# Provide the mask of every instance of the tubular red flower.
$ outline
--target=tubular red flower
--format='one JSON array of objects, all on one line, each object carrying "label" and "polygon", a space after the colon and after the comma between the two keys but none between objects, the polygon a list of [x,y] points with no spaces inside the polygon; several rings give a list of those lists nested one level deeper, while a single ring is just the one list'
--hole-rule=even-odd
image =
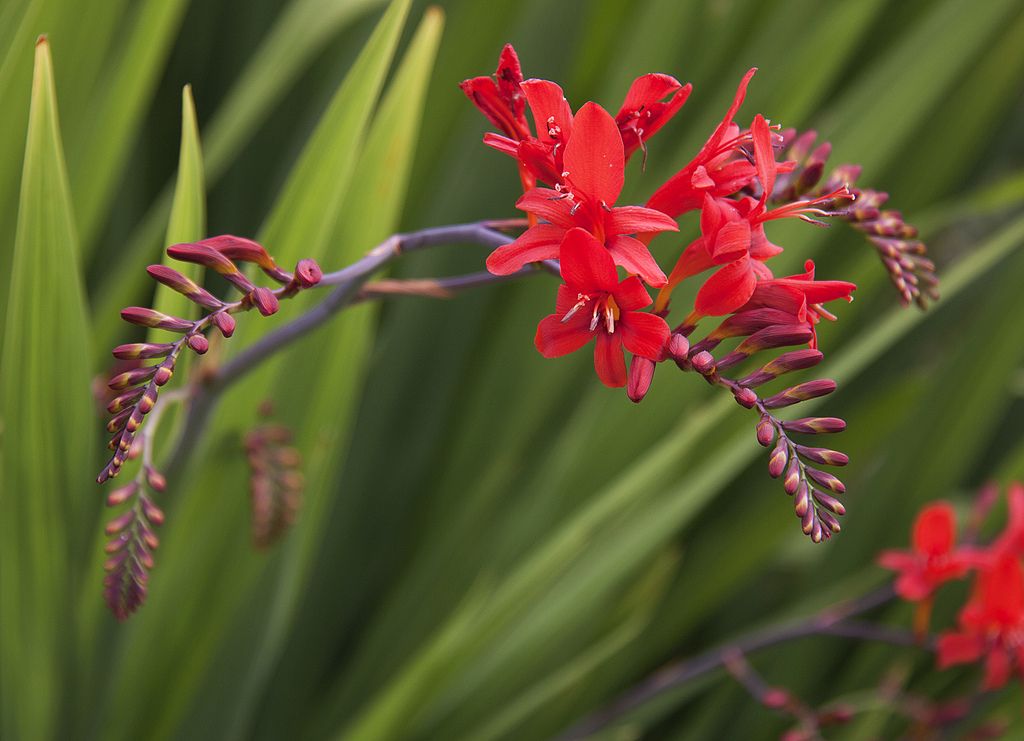
[{"label": "tubular red flower", "polygon": [[653,361],[659,360],[669,336],[669,327],[662,318],[639,310],[652,302],[639,279],[633,276],[620,281],[613,261],[607,250],[588,232],[580,228],[568,230],[561,246],[561,274],[565,284],[559,287],[555,313],[541,320],[534,340],[538,351],[546,357],[558,357],[579,349],[591,340],[595,340],[595,368],[602,382],[611,387],[626,386],[627,376],[623,348],[634,354]]},{"label": "tubular red flower", "polygon": [[558,258],[560,246],[567,231],[574,228],[583,228],[607,248],[614,262],[655,287],[665,284],[666,278],[645,245],[628,234],[640,232],[676,231],[678,227],[673,219],[656,211],[639,206],[613,207],[623,187],[624,169],[623,143],[613,118],[597,104],[587,103],[573,118],[573,135],[565,149],[562,179],[556,189],[534,188],[517,201],[517,207],[547,222],[533,226],[511,244],[500,247],[488,257],[487,266],[490,272],[501,275],[514,273],[530,262]]}]

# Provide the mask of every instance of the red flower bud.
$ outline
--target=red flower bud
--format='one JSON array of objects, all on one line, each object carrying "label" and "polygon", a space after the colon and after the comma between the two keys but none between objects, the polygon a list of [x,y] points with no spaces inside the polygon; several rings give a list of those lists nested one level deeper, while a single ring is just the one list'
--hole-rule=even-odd
[{"label": "red flower bud", "polygon": [[632,358],[627,383],[627,394],[631,401],[638,403],[646,396],[652,383],[656,367],[656,363],[650,359],[635,355]]}]

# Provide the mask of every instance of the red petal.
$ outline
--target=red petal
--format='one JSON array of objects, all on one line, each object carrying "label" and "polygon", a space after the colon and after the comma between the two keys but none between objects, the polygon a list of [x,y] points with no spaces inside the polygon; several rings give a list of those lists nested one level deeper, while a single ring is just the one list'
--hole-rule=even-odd
[{"label": "red petal", "polygon": [[700,314],[706,316],[719,316],[729,314],[744,304],[751,296],[756,285],[756,278],[749,264],[749,258],[745,257],[725,266],[709,277],[698,292],[695,303],[695,310]]},{"label": "red petal", "polygon": [[505,44],[499,57],[499,62],[495,74],[498,89],[502,96],[512,104],[515,113],[519,116],[524,114],[525,103],[519,86],[523,79],[520,62],[512,44]]},{"label": "red petal", "polygon": [[938,664],[940,669],[959,664],[972,662],[978,660],[981,656],[984,648],[984,644],[981,638],[975,635],[959,633],[946,633],[939,637],[937,644]]},{"label": "red petal", "polygon": [[667,96],[683,88],[678,80],[670,75],[658,73],[649,73],[636,78],[633,82],[616,117],[616,121],[625,120],[633,117],[634,112],[647,108],[653,103],[660,101]]},{"label": "red petal", "polygon": [[[627,158],[640,147],[641,140],[645,141],[651,137],[673,117],[686,101],[692,91],[692,85],[688,84],[683,86],[673,76],[657,73],[650,73],[635,79],[615,119],[622,133]],[[661,102],[664,97],[672,96],[667,102]]]},{"label": "red petal", "polygon": [[983,686],[985,690],[994,690],[1003,687],[1008,681],[1010,674],[1010,658],[1007,653],[1002,647],[996,646],[991,649],[987,657],[985,668],[985,680]]},{"label": "red petal", "polygon": [[531,137],[519,142],[515,154],[523,165],[538,179],[553,184],[561,181],[560,173],[556,166],[553,146]]},{"label": "red petal", "polygon": [[519,143],[512,139],[492,132],[487,132],[483,138],[483,143],[488,146],[498,151],[511,156],[516,157],[518,153]]},{"label": "red petal", "polygon": [[659,359],[662,351],[670,336],[670,330],[665,320],[654,314],[643,312],[632,311],[621,314],[619,322],[616,326],[616,332],[621,333],[621,341],[625,348],[632,353],[655,361]]},{"label": "red petal", "polygon": [[606,219],[606,229],[608,233],[613,235],[624,234],[649,233],[658,233],[666,231],[678,231],[678,226],[674,219],[659,211],[639,206],[613,207]]},{"label": "red petal", "polygon": [[561,243],[559,255],[562,278],[569,287],[584,293],[595,292],[613,293],[619,285],[618,276],[613,259],[609,252],[594,236],[582,228],[573,228],[566,233]]},{"label": "red petal", "polygon": [[760,202],[762,208],[773,191],[776,177],[776,163],[771,141],[771,133],[767,122],[761,114],[756,114],[751,127],[751,135],[753,140],[755,163],[757,173],[763,188],[763,192]]},{"label": "red petal", "polygon": [[942,555],[947,554],[952,550],[955,539],[955,512],[950,504],[943,502],[938,502],[923,509],[916,518],[913,528],[912,539],[914,550],[925,555]]},{"label": "red petal", "polygon": [[535,338],[535,346],[544,357],[551,358],[559,357],[574,352],[589,342],[594,333],[589,330],[589,315],[581,312],[574,316],[567,322],[562,322],[563,314],[553,314],[546,317],[539,322]]},{"label": "red petal", "polygon": [[680,256],[668,279],[668,285],[674,287],[686,278],[701,273],[715,265],[704,246],[703,238],[699,238],[690,243]]},{"label": "red petal", "polygon": [[520,88],[525,95],[533,116],[538,140],[549,143],[564,142],[570,138],[573,126],[572,112],[561,87],[554,82],[538,79],[530,79],[520,83]]},{"label": "red petal", "polygon": [[745,219],[725,224],[718,230],[709,251],[715,263],[720,264],[733,261],[748,255],[751,244],[751,231],[749,222]]},{"label": "red petal", "polygon": [[508,275],[516,272],[529,263],[558,258],[560,243],[566,232],[563,228],[548,224],[540,224],[530,228],[510,244],[499,247],[490,254],[486,261],[488,271],[496,275]]},{"label": "red petal", "polygon": [[725,116],[702,149],[697,158],[712,155],[724,138],[727,131],[732,124],[733,119],[744,101],[747,87],[757,68],[751,68],[743,77],[738,87],[732,103]]},{"label": "red petal", "polygon": [[613,293],[616,303],[622,311],[628,312],[643,308],[651,304],[652,300],[643,284],[636,276],[630,276],[621,282]]},{"label": "red petal", "polygon": [[576,224],[570,214],[571,206],[565,198],[559,198],[560,194],[554,190],[546,188],[535,188],[526,192],[516,203],[516,207],[547,221],[564,229],[571,228]]},{"label": "red petal", "polygon": [[916,567],[920,561],[917,556],[907,551],[891,550],[885,550],[877,557],[877,563],[884,568],[897,571],[901,571]]},{"label": "red petal", "polygon": [[617,336],[603,331],[597,331],[594,354],[595,369],[602,382],[608,387],[621,387],[626,385],[627,377],[626,366],[621,344]]},{"label": "red petal", "polygon": [[626,236],[615,236],[608,240],[608,251],[616,264],[624,268],[630,273],[638,275],[649,285],[658,288],[667,285],[667,279],[648,249],[643,243],[634,238]]},{"label": "red petal", "polygon": [[622,189],[624,178],[624,150],[621,136],[613,118],[597,104],[590,102],[582,107],[573,120],[574,134],[566,146],[563,161],[573,188],[596,204],[603,202],[610,207],[614,204]]}]

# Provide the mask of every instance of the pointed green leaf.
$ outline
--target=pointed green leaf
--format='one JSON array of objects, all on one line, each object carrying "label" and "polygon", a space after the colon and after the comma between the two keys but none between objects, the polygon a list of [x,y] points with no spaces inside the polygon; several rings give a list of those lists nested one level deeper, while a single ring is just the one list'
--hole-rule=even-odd
[{"label": "pointed green leaf", "polygon": [[[182,94],[182,125],[178,173],[170,217],[164,242],[168,245],[199,240],[205,236],[205,187],[203,161],[194,103],[190,85],[185,85]],[[192,317],[196,315],[198,307],[182,295],[163,285],[158,285],[153,305],[157,310],[173,316]],[[201,283],[203,275],[202,266],[174,261],[164,253],[162,263],[172,267],[193,280]],[[149,337],[152,342],[165,341],[165,333],[151,330]]]},{"label": "pointed green leaf", "polygon": [[83,527],[90,527],[88,497],[100,498],[91,476],[95,418],[90,405],[89,331],[80,274],[78,247],[60,133],[49,45],[43,37],[38,42],[7,315],[0,366],[0,416],[3,432],[0,466],[0,670],[0,734],[6,738],[54,738],[60,723],[76,580],[74,568],[82,559]]}]

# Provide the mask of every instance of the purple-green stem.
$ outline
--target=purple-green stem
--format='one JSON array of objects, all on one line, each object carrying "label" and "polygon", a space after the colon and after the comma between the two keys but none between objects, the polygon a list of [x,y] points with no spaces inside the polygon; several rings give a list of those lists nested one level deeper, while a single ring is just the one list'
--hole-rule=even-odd
[{"label": "purple-green stem", "polygon": [[[430,228],[405,234],[394,235],[371,250],[360,260],[336,272],[324,274],[317,287],[333,287],[327,297],[304,314],[271,332],[204,376],[187,402],[187,413],[177,441],[163,468],[172,475],[183,470],[203,434],[216,403],[225,391],[266,360],[317,328],[348,306],[368,300],[395,295],[411,295],[443,297],[465,289],[508,281],[543,272],[530,265],[511,275],[499,276],[484,272],[446,278],[407,281],[385,281],[380,289],[367,282],[372,275],[400,255],[433,246],[461,244],[475,244],[493,249],[511,242],[515,238],[496,230],[500,228],[523,228],[525,220],[481,222]],[[558,275],[557,261],[547,261],[541,264],[542,270]]]},{"label": "purple-green stem", "polygon": [[602,708],[583,719],[558,737],[560,741],[583,739],[608,727],[619,719],[670,690],[675,689],[717,670],[723,669],[732,656],[749,654],[761,649],[814,636],[834,636],[873,641],[894,645],[917,647],[930,650],[934,647],[930,641],[922,645],[911,631],[903,631],[863,622],[850,620],[889,602],[896,596],[891,586],[885,586],[853,600],[833,605],[808,618],[765,628],[691,658],[672,663],[649,676]]}]

